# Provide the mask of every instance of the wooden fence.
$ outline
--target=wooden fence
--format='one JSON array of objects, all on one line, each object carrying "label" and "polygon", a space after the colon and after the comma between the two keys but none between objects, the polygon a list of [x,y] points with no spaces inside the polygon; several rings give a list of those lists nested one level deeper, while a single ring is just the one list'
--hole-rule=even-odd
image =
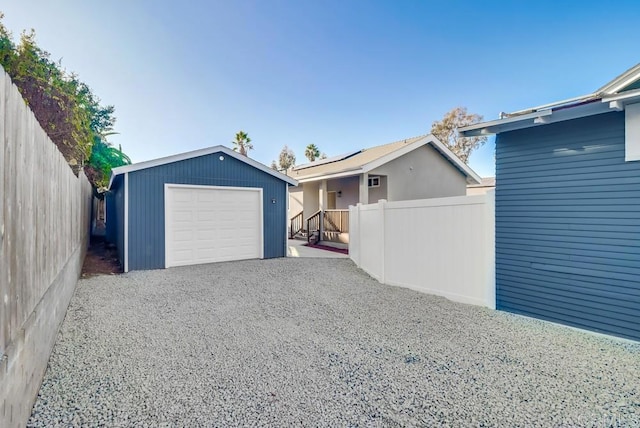
[{"label": "wooden fence", "polygon": [[38,391],[55,338],[76,285],[88,243],[92,192],[91,185],[82,173],[76,177],[59,151],[43,130],[4,70],[0,67],[0,399],[0,427],[24,426]]}]

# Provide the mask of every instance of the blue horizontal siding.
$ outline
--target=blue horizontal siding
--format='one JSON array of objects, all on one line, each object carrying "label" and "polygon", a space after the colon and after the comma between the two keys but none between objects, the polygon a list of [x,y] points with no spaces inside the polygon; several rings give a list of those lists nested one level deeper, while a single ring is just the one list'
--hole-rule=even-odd
[{"label": "blue horizontal siding", "polygon": [[287,183],[278,178],[225,154],[223,162],[219,159],[220,153],[211,154],[129,173],[129,270],[138,270],[164,268],[165,264],[164,191],[164,183],[259,188],[263,188],[263,226],[264,258],[286,257],[286,190]]},{"label": "blue horizontal siding", "polygon": [[640,162],[624,162],[624,113],[616,112],[500,134],[496,137],[496,302],[499,309],[633,339],[640,340]]},{"label": "blue horizontal siding", "polygon": [[115,177],[110,191],[106,193],[106,240],[110,243],[115,245],[117,250],[118,258],[121,267],[124,266],[124,194],[123,175]]}]

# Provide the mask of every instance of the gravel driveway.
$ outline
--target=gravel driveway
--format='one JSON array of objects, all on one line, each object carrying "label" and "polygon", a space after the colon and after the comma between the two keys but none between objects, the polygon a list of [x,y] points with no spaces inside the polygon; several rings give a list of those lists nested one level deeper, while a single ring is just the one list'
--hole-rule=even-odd
[{"label": "gravel driveway", "polygon": [[613,340],[530,319],[458,303],[405,289],[381,285],[344,259],[289,259],[224,263],[81,279],[55,346],[29,426],[443,426],[640,426],[640,345]]}]

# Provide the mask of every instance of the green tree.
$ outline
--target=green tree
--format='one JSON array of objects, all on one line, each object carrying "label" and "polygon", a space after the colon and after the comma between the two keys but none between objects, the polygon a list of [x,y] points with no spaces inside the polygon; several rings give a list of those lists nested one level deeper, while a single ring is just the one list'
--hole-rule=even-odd
[{"label": "green tree", "polygon": [[[84,167],[87,176],[95,187],[99,187],[108,177],[111,169],[106,170],[103,164],[92,165],[92,161],[103,159],[102,155],[93,156],[94,146],[98,145],[98,151],[111,146],[106,141],[105,136],[112,132],[115,119],[113,106],[102,106],[99,99],[86,84],[80,81],[77,75],[65,71],[59,62],[52,61],[49,54],[37,45],[34,31],[22,32],[18,44],[14,43],[11,34],[1,22],[4,15],[0,12],[0,64],[9,75],[34,114],[39,123],[60,151],[75,172]],[[125,154],[124,156],[106,157],[116,162],[113,166],[118,166],[123,162],[130,162]]]},{"label": "green tree", "polygon": [[94,142],[90,159],[90,168],[85,168],[87,175],[92,174],[93,181],[98,188],[107,186],[110,178],[112,168],[131,164],[131,160],[127,155],[122,152],[121,147],[116,148],[103,138],[97,137]]},{"label": "green tree", "polygon": [[304,154],[307,159],[311,162],[315,161],[315,160],[321,156],[319,148],[314,144],[310,144],[305,148],[305,152]]},{"label": "green tree", "polygon": [[245,156],[248,156],[248,151],[253,149],[253,145],[251,144],[251,140],[248,136],[248,134],[241,130],[235,134],[235,139],[232,143],[234,147],[233,146],[233,150],[236,151]]},{"label": "green tree", "polygon": [[483,117],[481,115],[468,113],[466,107],[456,107],[445,114],[442,120],[433,122],[431,129],[431,134],[444,144],[465,163],[468,163],[469,155],[476,149],[486,143],[487,136],[467,137],[461,137],[458,133],[458,128],[482,121]]},{"label": "green tree", "polygon": [[279,155],[279,166],[280,170],[286,171],[294,165],[296,160],[295,153],[285,145],[281,151]]}]

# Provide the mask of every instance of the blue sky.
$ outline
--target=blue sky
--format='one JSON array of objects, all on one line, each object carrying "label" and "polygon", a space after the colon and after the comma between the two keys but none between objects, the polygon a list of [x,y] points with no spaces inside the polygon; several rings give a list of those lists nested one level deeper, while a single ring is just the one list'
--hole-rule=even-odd
[{"label": "blue sky", "polygon": [[[219,144],[229,145],[238,129],[248,132],[256,148],[249,156],[268,165],[286,143],[303,163],[304,146],[312,142],[329,156],[430,132],[431,123],[453,107],[462,106],[491,120],[501,111],[512,111],[591,92],[639,62],[637,26],[640,21],[640,5],[633,1],[604,2],[600,1],[372,1],[358,0],[288,1],[266,0],[244,1],[172,1],[156,0],[95,2],[83,0],[14,0],[0,7],[5,14],[4,23],[17,36],[22,29],[36,28],[38,44],[91,86],[105,104],[115,104],[118,135],[111,137],[136,162]],[[471,157],[470,166],[483,176],[494,175],[492,139]]]}]

